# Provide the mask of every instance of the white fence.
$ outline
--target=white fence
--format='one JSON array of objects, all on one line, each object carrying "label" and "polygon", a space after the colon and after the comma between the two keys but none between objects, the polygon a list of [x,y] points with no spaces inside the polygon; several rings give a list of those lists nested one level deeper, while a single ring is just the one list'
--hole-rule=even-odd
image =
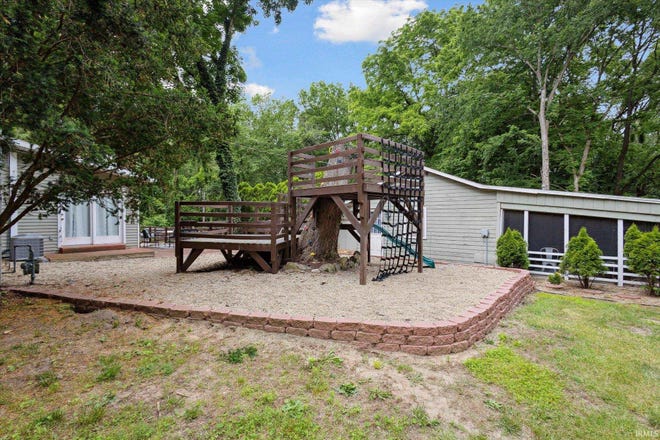
[{"label": "white fence", "polygon": [[[597,281],[615,283],[621,286],[625,284],[632,285],[645,285],[643,277],[635,273],[631,272],[626,264],[627,259],[623,256],[620,262],[618,257],[606,256],[601,257],[608,270],[595,279]],[[552,252],[528,251],[530,263],[529,269],[532,274],[541,275],[549,275],[559,270],[559,265],[564,253],[556,252]],[[569,278],[577,278],[573,276]]]}]

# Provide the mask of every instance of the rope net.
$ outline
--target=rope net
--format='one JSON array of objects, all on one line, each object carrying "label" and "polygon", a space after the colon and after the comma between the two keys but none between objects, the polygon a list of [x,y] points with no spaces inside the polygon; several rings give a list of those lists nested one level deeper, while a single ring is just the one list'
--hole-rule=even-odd
[{"label": "rope net", "polygon": [[423,155],[421,151],[382,139],[381,146],[383,169],[383,179],[382,190],[384,202],[381,217],[381,226],[376,228],[382,235],[380,269],[373,281],[381,281],[391,275],[409,272],[417,265],[417,242],[418,232],[421,227],[424,179],[424,164]]}]

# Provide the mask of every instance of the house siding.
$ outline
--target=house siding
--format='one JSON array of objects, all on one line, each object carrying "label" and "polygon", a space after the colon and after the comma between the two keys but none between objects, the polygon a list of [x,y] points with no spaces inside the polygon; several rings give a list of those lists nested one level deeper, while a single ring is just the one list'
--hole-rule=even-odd
[{"label": "house siding", "polygon": [[472,263],[484,263],[485,241],[481,236],[481,229],[489,229],[488,248],[488,264],[495,264],[495,247],[497,238],[498,220],[498,207],[496,193],[475,189],[443,178],[439,176],[427,173],[425,181],[426,237],[423,243],[423,254],[431,259]]},{"label": "house siding", "polygon": [[36,234],[42,236],[44,240],[44,253],[57,252],[58,248],[58,224],[57,215],[53,214],[48,216],[43,216],[39,219],[39,214],[44,212],[41,211],[35,211],[28,214],[18,222],[18,234]]},{"label": "house siding", "polygon": [[596,199],[589,199],[555,196],[540,196],[529,194],[520,194],[497,191],[497,199],[503,209],[524,210],[563,214],[588,216],[606,218],[640,221],[657,222],[660,215],[660,203],[652,198],[647,201],[631,201]]},{"label": "house siding", "polygon": [[128,215],[127,221],[125,225],[125,229],[126,247],[139,247],[139,218],[137,215],[135,216]]},{"label": "house siding", "polygon": [[[44,238],[44,252],[49,253],[58,251],[58,214],[53,214],[46,216],[43,211],[33,211],[25,216],[17,223],[16,230],[16,234],[38,234]],[[139,242],[138,219],[136,218],[126,223],[125,234],[126,247],[135,247],[139,246]],[[2,156],[2,161],[0,164],[0,178],[3,185],[6,185],[9,179],[9,153]],[[1,249],[9,249],[10,245],[9,238],[9,231],[0,237],[0,245]],[[19,173],[29,166],[21,159],[21,154],[19,153],[17,159],[17,168]],[[41,184],[45,185],[57,177],[51,177]]]}]

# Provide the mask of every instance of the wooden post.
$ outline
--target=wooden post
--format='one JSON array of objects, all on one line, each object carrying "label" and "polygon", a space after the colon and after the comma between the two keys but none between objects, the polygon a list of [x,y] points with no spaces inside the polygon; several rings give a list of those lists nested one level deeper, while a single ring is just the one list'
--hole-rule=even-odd
[{"label": "wooden post", "polygon": [[180,210],[180,202],[176,200],[175,205],[175,245],[176,267],[176,272],[179,273],[183,271],[183,250],[181,246],[181,234],[180,221],[181,217]]},{"label": "wooden post", "polygon": [[277,246],[277,242],[279,206],[277,203],[270,203],[270,238],[271,242],[270,247],[270,259],[271,273],[277,273],[279,270],[279,262]]},{"label": "wooden post", "polygon": [[422,273],[423,269],[423,236],[424,214],[424,197],[422,193],[419,203],[418,227],[417,234],[417,247],[416,251],[417,253],[417,257],[418,273]]},{"label": "wooden post", "polygon": [[360,285],[366,285],[367,262],[368,256],[369,225],[368,227],[370,210],[368,195],[365,193],[364,184],[364,143],[361,134],[357,134],[357,148],[358,152],[357,163],[357,180],[358,200],[360,207],[360,229],[359,233],[360,237]]},{"label": "wooden post", "polygon": [[297,203],[296,199],[293,195],[293,179],[292,170],[293,153],[288,151],[288,196],[289,208],[288,217],[291,226],[290,233],[290,258],[294,261],[297,257],[297,238],[298,230],[296,229],[297,219]]}]

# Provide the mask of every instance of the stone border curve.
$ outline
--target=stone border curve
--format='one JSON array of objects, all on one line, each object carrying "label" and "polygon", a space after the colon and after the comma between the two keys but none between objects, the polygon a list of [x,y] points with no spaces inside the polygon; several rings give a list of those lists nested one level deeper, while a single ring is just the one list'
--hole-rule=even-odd
[{"label": "stone border curve", "polygon": [[259,330],[340,341],[347,341],[360,348],[387,351],[399,351],[417,355],[438,355],[461,352],[480,340],[496,326],[498,322],[528,294],[534,290],[534,282],[528,271],[519,269],[497,268],[503,270],[515,272],[516,276],[482,299],[478,304],[452,319],[436,322],[403,322],[347,320],[324,317],[294,316],[243,311],[220,308],[198,307],[151,301],[115,298],[94,297],[33,287],[7,289],[19,295],[59,300],[89,310],[113,308],[175,318],[185,318]]}]

